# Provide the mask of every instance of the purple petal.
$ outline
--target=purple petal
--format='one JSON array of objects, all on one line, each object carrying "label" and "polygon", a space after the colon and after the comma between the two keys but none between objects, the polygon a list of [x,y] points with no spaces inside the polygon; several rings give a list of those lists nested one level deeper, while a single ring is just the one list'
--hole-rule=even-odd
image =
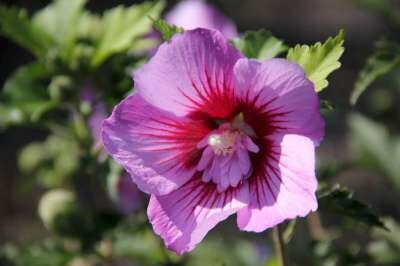
[{"label": "purple petal", "polygon": [[239,51],[229,44],[225,38],[218,32],[204,29],[196,29],[198,30],[186,31],[181,34],[176,34],[171,41],[161,45],[154,57],[134,74],[135,86],[146,101],[158,108],[171,112],[179,116],[183,116],[188,114],[197,110],[202,110],[206,102],[216,98],[227,97],[227,90],[232,90],[233,76],[233,67],[236,61],[242,57]]},{"label": "purple petal", "polygon": [[166,246],[180,255],[193,249],[217,223],[225,219],[242,208],[246,206],[249,197],[247,187],[243,186],[239,189],[229,189],[222,193],[218,193],[213,184],[203,182],[198,178],[194,178],[183,186],[168,195],[160,196],[151,196],[148,211],[148,216],[155,232],[164,240]]},{"label": "purple petal", "polygon": [[197,143],[208,134],[209,129],[200,122],[191,121],[184,118],[180,118],[150,105],[138,94],[134,94],[121,102],[114,110],[112,114],[103,124],[102,136],[104,145],[108,153],[131,174],[134,181],[142,191],[158,195],[166,194],[176,189],[190,179],[196,171],[196,166],[201,154],[196,147]]},{"label": "purple petal", "polygon": [[89,117],[88,120],[88,125],[95,142],[95,146],[97,146],[101,145],[101,130],[103,121],[107,118],[107,111],[106,107],[104,103],[100,102],[93,106],[92,112]]},{"label": "purple petal", "polygon": [[234,69],[235,77],[235,87],[241,97],[245,97],[247,102],[250,102],[264,112],[268,113],[269,118],[269,124],[277,131],[281,133],[306,135],[311,138],[318,144],[322,139],[324,132],[324,122],[320,114],[319,107],[319,99],[315,91],[312,82],[307,79],[301,67],[284,59],[273,59],[263,62],[259,62],[254,60],[240,59],[236,64]]},{"label": "purple petal", "polygon": [[238,36],[235,24],[216,9],[211,5],[207,4],[203,1],[199,0],[190,0],[186,1],[183,1],[176,5],[166,16],[166,21],[170,23],[181,27],[187,30],[191,30],[197,28],[203,28],[217,30],[221,32],[226,38],[233,38]]},{"label": "purple petal", "polygon": [[317,210],[317,202],[315,194],[317,187],[317,181],[315,175],[314,144],[309,138],[298,135],[275,135],[269,137],[273,151],[271,156],[267,159],[265,168],[264,175],[253,176],[249,181],[251,201],[248,207],[243,209],[238,212],[237,222],[240,229],[247,231],[261,232],[278,224],[287,219],[292,219],[298,216],[302,217],[306,216],[309,212]]},{"label": "purple petal", "polygon": [[98,96],[98,93],[96,89],[90,85],[86,85],[80,89],[79,97],[80,101],[89,102],[87,103],[93,104]]},{"label": "purple petal", "polygon": [[143,193],[139,190],[137,186],[126,172],[124,172],[118,181],[117,185],[118,201],[118,205],[123,212],[123,213],[128,214],[133,212],[137,210],[143,206],[145,197]]}]

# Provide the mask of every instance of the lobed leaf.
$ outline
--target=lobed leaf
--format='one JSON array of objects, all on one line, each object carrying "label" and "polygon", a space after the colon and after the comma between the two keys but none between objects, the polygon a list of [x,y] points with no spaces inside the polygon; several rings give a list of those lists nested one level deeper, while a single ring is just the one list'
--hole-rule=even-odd
[{"label": "lobed leaf", "polygon": [[81,39],[82,38],[93,40],[96,40],[101,30],[100,23],[101,25],[101,20],[99,16],[88,11],[84,11],[80,17],[79,22],[78,30],[79,30],[78,35]]},{"label": "lobed leaf", "polygon": [[0,34],[12,40],[18,44],[31,52],[38,57],[42,57],[46,55],[49,49],[54,43],[54,39],[42,29],[36,25],[32,23],[25,9],[19,9],[11,7],[6,7],[0,4]]},{"label": "lobed leaf", "polygon": [[318,201],[320,210],[329,212],[334,213],[345,216],[356,221],[363,223],[369,226],[373,226],[387,230],[386,226],[381,219],[369,206],[365,204],[360,201],[353,198],[353,194],[347,188],[337,185],[333,186],[335,187],[329,188],[324,188],[318,191]]},{"label": "lobed leaf", "polygon": [[242,37],[234,39],[233,43],[246,57],[250,58],[254,58],[262,60],[265,60],[273,58],[286,51],[288,48],[283,42],[283,41],[273,36],[271,32],[264,29],[256,31],[249,31],[245,33]]},{"label": "lobed leaf", "polygon": [[4,84],[3,91],[3,103],[0,107],[0,112],[5,116],[0,119],[0,125],[17,124],[27,122],[37,122],[45,113],[54,108],[58,108],[58,102],[50,99],[47,88],[47,85],[44,81],[49,75],[44,65],[38,62],[34,62],[23,66],[17,69]]},{"label": "lobed leaf", "polygon": [[311,46],[305,45],[297,45],[293,48],[289,49],[287,56],[287,59],[300,65],[304,70],[308,78],[314,83],[315,89],[318,92],[322,91],[329,84],[327,79],[328,75],[341,66],[340,59],[344,51],[343,42],[344,44],[344,32],[342,29],[335,38],[330,37],[322,44],[319,42]]},{"label": "lobed leaf", "polygon": [[58,46],[58,51],[64,60],[68,60],[71,53],[79,32],[79,22],[83,12],[83,7],[87,0],[56,0],[38,12],[33,16],[32,23],[47,32],[56,42]]},{"label": "lobed leaf", "polygon": [[94,53],[91,64],[94,66],[98,66],[110,56],[116,53],[128,50],[131,46],[133,41],[149,32],[152,23],[150,17],[158,17],[164,6],[164,2],[160,1],[155,4],[147,2],[126,8],[119,6],[109,10],[104,13],[100,27],[99,38]]},{"label": "lobed leaf", "polygon": [[161,34],[164,41],[168,41],[177,33],[181,33],[185,30],[184,29],[175,25],[170,24],[166,22],[166,21],[162,19],[158,19],[156,20],[152,19],[153,23],[153,27]]}]

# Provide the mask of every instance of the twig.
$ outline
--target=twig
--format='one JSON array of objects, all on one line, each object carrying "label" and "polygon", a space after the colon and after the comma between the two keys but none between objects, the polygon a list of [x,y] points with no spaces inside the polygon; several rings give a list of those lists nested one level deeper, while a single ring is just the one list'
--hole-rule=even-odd
[{"label": "twig", "polygon": [[289,265],[285,252],[285,246],[283,238],[281,225],[278,225],[274,227],[272,232],[273,236],[273,240],[275,252],[278,260],[279,262],[278,266],[289,266]]}]

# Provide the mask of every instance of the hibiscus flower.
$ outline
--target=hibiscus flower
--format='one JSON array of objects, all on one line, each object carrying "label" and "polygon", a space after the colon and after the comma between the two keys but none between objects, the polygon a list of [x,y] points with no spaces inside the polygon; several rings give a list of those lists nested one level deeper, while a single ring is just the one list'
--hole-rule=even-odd
[{"label": "hibiscus flower", "polygon": [[175,35],[169,42],[162,44],[150,61],[134,73],[136,93],[129,96],[114,108],[112,115],[103,123],[102,137],[107,152],[124,167],[141,190],[151,195],[148,210],[148,216],[154,230],[164,241],[167,247],[179,254],[192,250],[216,224],[236,213],[239,230],[261,232],[286,220],[304,216],[317,209],[315,166],[315,148],[323,137],[324,123],[319,110],[319,100],[312,83],[305,75],[301,67],[284,59],[275,59],[260,61],[247,59],[216,30],[196,29]]}]

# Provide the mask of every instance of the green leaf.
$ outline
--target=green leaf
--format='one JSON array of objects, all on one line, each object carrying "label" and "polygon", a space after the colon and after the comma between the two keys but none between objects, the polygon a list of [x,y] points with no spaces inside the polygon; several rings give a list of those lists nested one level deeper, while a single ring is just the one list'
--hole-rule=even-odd
[{"label": "green leaf", "polygon": [[40,81],[48,76],[47,70],[44,65],[38,62],[34,62],[23,66],[17,69],[9,78],[5,83],[3,88],[3,92],[7,100],[12,103],[25,103],[31,101],[41,100],[46,97],[46,86]]},{"label": "green leaf", "polygon": [[[197,266],[209,265],[218,266],[243,266],[241,265],[251,266],[262,265],[254,247],[254,241],[253,243],[248,240],[235,236],[227,236],[227,232],[212,235],[201,243],[191,254],[186,265]],[[268,247],[262,247],[266,249]]]},{"label": "green leaf", "polygon": [[357,1],[360,5],[385,17],[392,23],[390,24],[394,24],[398,26],[400,25],[400,11],[397,6],[395,1],[387,0],[357,0]]},{"label": "green leaf", "polygon": [[388,73],[396,67],[400,67],[400,44],[392,43],[384,41],[381,41],[376,44],[376,50],[373,55],[369,57],[365,66],[360,72],[351,95],[350,101],[352,105],[355,105],[358,99],[363,92],[378,78]]},{"label": "green leaf", "polygon": [[80,38],[85,38],[93,40],[97,39],[101,29],[100,27],[101,21],[99,16],[88,11],[85,11],[80,17],[79,21],[79,25],[78,28],[79,32],[78,34]]},{"label": "green leaf", "polygon": [[24,173],[27,174],[31,173],[39,167],[41,163],[45,162],[44,161],[49,159],[49,155],[44,144],[39,142],[33,142],[23,148],[19,155],[18,160],[19,169]]},{"label": "green leaf", "polygon": [[371,10],[386,14],[386,13],[390,12],[390,10],[394,7],[390,4],[389,0],[357,0],[358,3],[363,6]]},{"label": "green leaf", "polygon": [[7,105],[1,104],[0,105],[0,126],[2,127],[13,124],[19,124],[23,122],[24,120],[24,115],[21,110],[15,107]]},{"label": "green leaf", "polygon": [[397,262],[400,261],[400,224],[392,218],[385,218],[384,222],[389,229],[389,231],[373,230],[371,236],[379,241],[373,242],[369,245],[367,249],[369,254],[373,256],[376,261],[382,264],[387,265],[396,265]]},{"label": "green leaf", "polygon": [[19,9],[11,7],[10,8],[0,5],[0,34],[11,39],[21,46],[30,51],[38,57],[42,57],[47,54],[48,50],[53,44],[54,40],[44,31],[40,28],[33,24],[28,16],[27,12],[23,9]]},{"label": "green leaf", "polygon": [[1,110],[10,117],[6,119],[0,119],[1,124],[15,124],[29,121],[34,122],[38,121],[44,113],[56,107],[57,107],[57,102],[50,99],[48,93],[46,84],[44,80],[49,74],[43,64],[35,62],[23,66],[17,69],[13,75],[6,81],[3,90],[4,103],[0,109]]},{"label": "green leaf", "polygon": [[254,58],[262,60],[270,59],[275,57],[281,53],[286,51],[288,48],[283,42],[283,41],[273,36],[270,31],[262,29],[257,31],[249,31],[245,33],[242,37],[234,39],[233,43],[246,57],[250,58]]},{"label": "green leaf", "polygon": [[0,246],[0,253],[2,253],[2,249],[7,248],[5,251],[5,256],[10,262],[10,264],[0,264],[6,266],[20,266],[24,265],[35,266],[55,266],[68,265],[69,263],[75,255],[72,251],[65,249],[62,243],[59,239],[47,239],[40,241],[35,241],[31,243],[22,243],[17,246],[5,245]]},{"label": "green leaf", "polygon": [[385,126],[375,122],[359,114],[353,114],[349,117],[350,137],[351,137],[350,141],[355,158],[366,166],[373,168],[382,172],[389,177],[395,186],[400,190],[400,164],[397,162],[400,155],[400,138],[396,137],[391,138],[389,132]]},{"label": "green leaf", "polygon": [[322,91],[328,84],[327,78],[330,73],[339,68],[340,68],[341,64],[339,60],[344,51],[343,42],[344,44],[344,32],[342,29],[335,38],[330,37],[322,44],[319,42],[311,46],[305,45],[297,45],[293,48],[289,49],[287,56],[287,59],[300,65],[304,70],[308,78],[314,83],[315,89],[318,92]]},{"label": "green leaf", "polygon": [[79,32],[79,25],[80,19],[83,13],[83,7],[87,0],[56,0],[43,9],[36,13],[33,18],[33,24],[47,32],[55,40],[59,47],[59,52],[64,59],[67,60],[71,52]]},{"label": "green leaf", "polygon": [[161,34],[164,41],[168,41],[177,33],[181,33],[185,30],[184,29],[175,25],[170,24],[165,21],[166,20],[160,19],[156,20],[152,19],[153,21],[153,27]]},{"label": "green leaf", "polygon": [[279,260],[276,256],[274,256],[270,258],[269,259],[266,264],[266,266],[279,266],[281,264]]},{"label": "green leaf", "polygon": [[61,186],[73,175],[79,166],[79,147],[74,139],[67,135],[50,135],[44,142],[35,142],[30,144],[23,149],[19,155],[18,161],[21,171],[25,174],[35,174],[40,185],[47,187]]},{"label": "green leaf", "polygon": [[[166,259],[166,252],[162,250],[163,248],[153,233],[149,229],[145,228],[142,229],[136,224],[141,217],[138,215],[135,216],[135,221],[131,221],[127,219],[109,233],[113,242],[113,253],[115,256],[129,258],[137,260],[138,259],[146,265],[161,265],[165,263]],[[153,252],[149,252],[150,249]]]},{"label": "green leaf", "polygon": [[117,202],[118,200],[118,191],[117,186],[118,188],[118,183],[122,176],[122,170],[121,166],[116,163],[115,161],[111,160],[109,162],[109,171],[107,175],[107,190],[110,197],[113,201]]},{"label": "green leaf", "polygon": [[116,7],[105,12],[102,19],[101,30],[94,54],[91,62],[94,67],[99,65],[110,56],[116,53],[123,52],[129,49],[134,41],[140,37],[142,37],[149,32],[152,23],[150,17],[158,18],[164,6],[164,2],[160,1],[155,4],[147,2],[127,8],[120,6]]},{"label": "green leaf", "polygon": [[353,194],[347,188],[336,185],[331,188],[324,188],[318,191],[318,197],[319,209],[322,211],[326,211],[344,216],[369,226],[373,226],[387,230],[384,223],[378,215],[367,205],[353,198]]}]

